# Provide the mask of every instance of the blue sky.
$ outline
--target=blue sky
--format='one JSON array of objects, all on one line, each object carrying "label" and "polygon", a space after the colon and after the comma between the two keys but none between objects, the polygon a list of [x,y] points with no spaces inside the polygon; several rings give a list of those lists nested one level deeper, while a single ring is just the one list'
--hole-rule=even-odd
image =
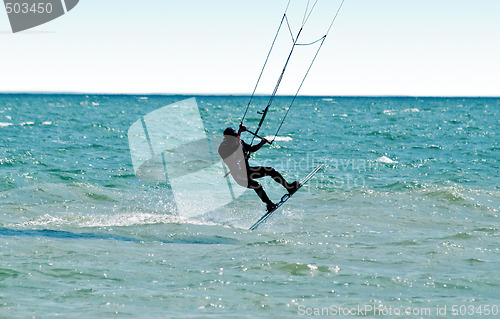
[{"label": "blue sky", "polygon": [[[56,20],[24,32],[12,35],[6,11],[0,8],[0,92],[30,92],[34,91],[61,92],[222,94],[246,94],[251,93],[288,0],[265,0],[237,1],[233,0],[191,1],[143,0],[139,1],[97,0],[81,0],[73,10]],[[301,92],[310,95],[395,95],[448,96],[500,96],[500,0],[463,0],[347,0]],[[306,27],[303,42],[321,37],[341,1],[321,0]],[[287,54],[289,39],[283,34],[258,92],[263,94],[270,93]],[[311,53],[301,49],[295,57],[278,94],[294,93]],[[292,0],[291,19],[293,27],[297,25],[307,0]]]}]

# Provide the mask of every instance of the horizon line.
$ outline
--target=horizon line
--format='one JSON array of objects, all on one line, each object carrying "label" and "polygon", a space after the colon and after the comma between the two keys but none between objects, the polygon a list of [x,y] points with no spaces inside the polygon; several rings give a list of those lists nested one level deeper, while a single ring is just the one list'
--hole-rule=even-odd
[{"label": "horizon line", "polygon": [[[215,96],[224,96],[247,97],[252,95],[249,93],[162,93],[158,92],[154,93],[134,92],[129,93],[107,92],[108,93],[100,92],[89,92],[67,91],[0,91],[0,95],[18,94],[19,95],[102,95],[131,96],[147,95],[152,96]],[[364,95],[362,94],[358,95],[352,94],[336,95],[314,94],[305,94],[296,96],[299,98],[302,97],[379,97],[410,98],[488,98],[500,98],[500,95],[496,96],[492,95],[422,95],[414,95],[392,94],[368,94]],[[295,94],[277,94],[276,97],[293,97]],[[253,94],[257,97],[267,97],[271,94]]]}]

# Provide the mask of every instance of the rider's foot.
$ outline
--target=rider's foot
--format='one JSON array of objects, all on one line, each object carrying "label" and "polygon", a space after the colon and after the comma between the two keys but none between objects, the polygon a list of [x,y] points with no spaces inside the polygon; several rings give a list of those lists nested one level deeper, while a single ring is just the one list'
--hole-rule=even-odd
[{"label": "rider's foot", "polygon": [[290,195],[291,195],[297,191],[297,189],[301,187],[300,183],[298,181],[294,181],[294,182],[288,184],[286,188],[288,191]]},{"label": "rider's foot", "polygon": [[271,202],[267,204],[267,212],[270,212],[277,208],[277,205]]}]

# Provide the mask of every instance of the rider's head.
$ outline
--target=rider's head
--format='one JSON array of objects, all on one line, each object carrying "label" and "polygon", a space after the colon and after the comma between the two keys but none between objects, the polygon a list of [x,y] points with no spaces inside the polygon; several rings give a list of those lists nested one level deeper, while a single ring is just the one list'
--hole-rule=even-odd
[{"label": "rider's head", "polygon": [[225,138],[232,136],[233,137],[239,137],[238,133],[235,129],[231,127],[227,127],[224,131],[224,133],[223,133]]}]

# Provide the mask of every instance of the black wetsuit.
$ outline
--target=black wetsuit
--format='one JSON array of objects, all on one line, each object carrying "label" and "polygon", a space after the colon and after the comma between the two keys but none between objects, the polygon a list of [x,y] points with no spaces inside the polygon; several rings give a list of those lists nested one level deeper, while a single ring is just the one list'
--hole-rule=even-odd
[{"label": "black wetsuit", "polygon": [[286,188],[291,187],[286,181],[281,174],[271,167],[259,166],[250,166],[248,162],[251,153],[255,152],[261,147],[258,145],[251,146],[240,139],[239,146],[233,141],[231,139],[236,137],[227,137],[220,145],[218,150],[219,154],[229,168],[232,176],[237,183],[242,186],[250,189],[254,189],[263,202],[267,204],[273,204],[263,189],[261,184],[254,179],[263,178],[261,177],[269,176]]}]

